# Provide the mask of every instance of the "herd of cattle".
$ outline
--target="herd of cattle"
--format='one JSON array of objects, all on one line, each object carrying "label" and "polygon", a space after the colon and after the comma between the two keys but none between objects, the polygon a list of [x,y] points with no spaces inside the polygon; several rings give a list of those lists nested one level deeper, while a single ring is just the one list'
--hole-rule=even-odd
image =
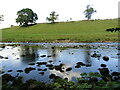
[{"label": "herd of cattle", "polygon": [[114,32],[119,31],[120,31],[120,28],[112,28],[110,29],[106,29],[107,32],[111,31],[110,32],[116,31]]}]

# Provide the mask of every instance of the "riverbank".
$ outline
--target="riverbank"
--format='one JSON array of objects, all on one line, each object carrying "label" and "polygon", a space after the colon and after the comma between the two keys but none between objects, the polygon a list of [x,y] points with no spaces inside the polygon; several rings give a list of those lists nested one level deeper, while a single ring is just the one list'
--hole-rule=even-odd
[{"label": "riverbank", "polygon": [[[17,90],[15,89],[20,90],[34,90],[32,89],[39,90],[39,89],[46,90],[55,90],[62,89],[60,90],[73,89],[94,89],[92,90],[97,89],[109,89],[113,90],[116,89],[118,90],[120,87],[120,82],[116,80],[108,80],[110,79],[110,75],[109,77],[108,76],[103,79],[99,80],[98,81],[99,76],[100,78],[103,77],[103,76],[98,73],[94,72],[96,73],[87,73],[89,74],[85,73],[81,74],[82,76],[82,78],[77,78],[77,81],[79,82],[68,81],[68,79],[67,78],[63,79],[57,76],[56,76],[53,74],[50,75],[50,78],[54,80],[50,83],[52,84],[47,84],[43,82],[37,81],[33,79],[31,79],[27,81],[24,84],[23,79],[23,77],[16,77],[16,78],[8,74],[4,74],[2,77],[3,82],[2,85],[2,90]],[[113,75],[115,74],[116,76],[116,73],[119,74],[118,72],[114,72],[112,76],[111,77],[115,76]],[[8,82],[11,81],[11,82],[9,85]],[[107,78],[109,79],[103,80],[106,78]]]},{"label": "riverbank", "polygon": [[118,42],[118,32],[106,32],[105,30],[110,28],[114,28],[118,27],[118,20],[116,19],[112,19],[108,20],[97,20],[91,21],[93,20],[87,21],[83,21],[65,22],[53,24],[49,24],[45,23],[41,24],[37,24],[33,26],[26,27],[22,27],[16,26],[4,29],[1,29],[0,31],[2,31],[2,42],[46,42],[59,43],[57,42],[64,43],[69,43],[74,42],[72,43],[85,42]]}]

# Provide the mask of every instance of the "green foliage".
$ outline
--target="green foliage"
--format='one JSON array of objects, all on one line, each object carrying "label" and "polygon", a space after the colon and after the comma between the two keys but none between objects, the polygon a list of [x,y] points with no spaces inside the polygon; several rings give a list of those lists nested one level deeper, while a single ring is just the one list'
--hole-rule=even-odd
[{"label": "green foliage", "polygon": [[57,12],[53,11],[50,13],[50,17],[48,17],[45,19],[52,23],[55,23],[55,20],[57,20],[59,15],[55,13]]},{"label": "green foliage", "polygon": [[87,76],[87,73],[81,73],[83,74],[79,74],[82,76]]},{"label": "green foliage", "polygon": [[97,77],[102,77],[102,75],[101,75],[97,72],[92,73],[94,72],[92,72],[87,73],[89,74],[85,73],[79,74],[82,76],[87,78],[92,77],[99,78]]},{"label": "green foliage", "polygon": [[86,8],[88,8],[84,11],[85,17],[86,18],[89,20],[90,20],[93,13],[97,12],[97,11],[93,9],[95,8],[93,8],[89,5],[88,4]]},{"label": "green foliage", "polygon": [[[74,90],[72,89],[76,90],[81,89],[79,90],[83,90],[87,89],[85,90],[91,89],[89,90],[94,90],[98,89],[97,90],[105,88],[108,89],[112,90],[120,88],[120,82],[116,81],[107,81],[107,82],[103,80],[102,79],[93,84],[94,83],[90,83],[91,80],[90,79],[80,78],[76,79],[79,81],[75,83],[76,82],[65,80],[67,79],[57,78],[50,83],[52,84],[46,84],[42,82],[31,79],[27,81],[24,83],[23,84],[22,77],[19,77],[15,79],[14,80],[11,84],[9,83],[2,83],[2,90],[70,90],[70,89]],[[91,72],[87,74],[86,73],[80,74],[83,76],[91,78],[97,75],[99,78],[98,73],[94,72],[96,73],[91,73]]]},{"label": "green foliage", "polygon": [[27,9],[23,9],[17,12],[18,18],[17,16],[16,22],[21,24],[19,25],[21,26],[28,26],[29,22],[31,24],[36,22],[36,20],[38,20],[37,14],[32,11],[32,9],[26,8]]},{"label": "green foliage", "polygon": [[59,89],[57,88],[61,89],[59,88],[64,89],[72,89],[76,86],[74,86],[75,84],[75,82],[66,80],[61,78],[58,78],[54,80],[51,85],[54,89]]},{"label": "green foliage", "polygon": [[15,79],[14,80],[12,84],[14,86],[19,86],[23,84],[23,78],[21,77],[19,77]]},{"label": "green foliage", "polygon": [[[95,73],[91,72],[89,73],[85,73],[79,74],[83,77],[81,78],[77,78],[78,82],[76,88],[102,88],[100,89],[105,88],[112,88],[110,89],[115,88],[120,88],[120,82],[114,81],[108,80],[110,81],[105,81],[100,77],[102,77],[102,75],[98,74],[100,73],[94,72]],[[96,81],[97,80],[94,80],[98,78],[101,78],[101,79],[100,80]]]},{"label": "green foliage", "polygon": [[4,18],[4,15],[0,15],[0,21],[4,21],[3,16]]},{"label": "green foliage", "polygon": [[82,83],[84,84],[77,84],[75,88],[77,89],[81,89],[82,88],[83,89],[92,88],[92,85],[91,85],[87,83]]}]

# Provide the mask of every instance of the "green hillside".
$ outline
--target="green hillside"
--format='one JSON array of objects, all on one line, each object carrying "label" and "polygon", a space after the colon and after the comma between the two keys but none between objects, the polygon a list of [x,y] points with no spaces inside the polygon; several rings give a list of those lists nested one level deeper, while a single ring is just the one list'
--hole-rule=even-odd
[{"label": "green hillside", "polygon": [[53,24],[38,24],[33,26],[25,27],[21,27],[17,26],[9,28],[3,29],[2,30],[2,42],[95,42],[112,41],[118,41],[118,32],[106,32],[105,30],[109,28],[114,28],[118,27],[118,21],[117,19],[113,19],[111,20],[106,20],[84,21],[83,21],[65,22]]}]

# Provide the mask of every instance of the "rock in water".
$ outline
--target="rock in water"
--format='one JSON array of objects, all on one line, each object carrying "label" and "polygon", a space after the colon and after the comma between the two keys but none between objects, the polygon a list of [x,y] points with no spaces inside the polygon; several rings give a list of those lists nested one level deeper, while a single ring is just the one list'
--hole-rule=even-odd
[{"label": "rock in water", "polygon": [[25,73],[29,73],[31,71],[36,69],[32,67],[27,67],[29,68],[25,68],[24,72],[25,70]]},{"label": "rock in water", "polygon": [[51,79],[53,79],[57,76],[55,74],[51,74],[49,77]]},{"label": "rock in water", "polygon": [[104,56],[103,59],[103,60],[108,61],[109,59],[109,57],[108,56]]},{"label": "rock in water", "polygon": [[65,70],[67,71],[71,71],[73,69],[70,67]]},{"label": "rock in water", "polygon": [[106,64],[101,64],[101,67],[106,67]]},{"label": "rock in water", "polygon": [[99,70],[101,75],[107,77],[105,76],[109,76],[109,72],[108,68],[101,68],[97,69]]}]

